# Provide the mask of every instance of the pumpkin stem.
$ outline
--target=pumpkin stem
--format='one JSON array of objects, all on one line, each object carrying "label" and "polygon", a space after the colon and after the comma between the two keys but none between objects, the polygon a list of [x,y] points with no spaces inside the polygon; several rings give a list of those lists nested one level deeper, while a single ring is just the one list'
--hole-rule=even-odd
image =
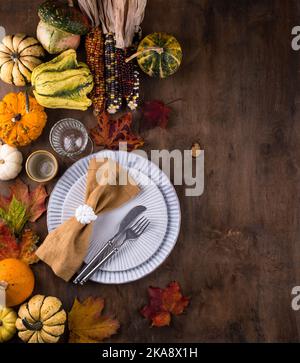
[{"label": "pumpkin stem", "polygon": [[126,63],[130,62],[130,61],[139,56],[144,54],[145,53],[149,51],[154,51],[158,53],[158,54],[162,54],[164,51],[165,50],[161,47],[147,47],[143,50],[139,51],[135,53],[125,60]]},{"label": "pumpkin stem", "polygon": [[8,283],[4,281],[0,281],[0,306],[6,307],[6,290],[8,286]]},{"label": "pumpkin stem", "polygon": [[35,331],[40,331],[43,327],[43,325],[41,321],[38,321],[34,323],[29,323],[27,319],[25,318],[23,318],[22,321],[24,325],[28,330]]},{"label": "pumpkin stem", "polygon": [[26,86],[25,91],[25,100],[26,104],[25,105],[26,109],[26,113],[29,113],[30,111],[30,105],[29,92],[29,88],[30,87]]},{"label": "pumpkin stem", "polygon": [[13,122],[17,122],[21,120],[22,116],[20,113],[18,114],[17,114],[10,120]]}]

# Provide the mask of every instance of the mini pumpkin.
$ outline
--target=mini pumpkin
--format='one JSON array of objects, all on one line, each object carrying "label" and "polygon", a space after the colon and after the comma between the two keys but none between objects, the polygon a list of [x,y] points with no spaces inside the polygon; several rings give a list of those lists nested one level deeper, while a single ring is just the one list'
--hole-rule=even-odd
[{"label": "mini pumpkin", "polygon": [[152,77],[165,78],[175,73],[181,64],[183,55],[181,46],[175,37],[169,34],[162,32],[156,32],[145,37],[140,43],[138,47],[137,52],[127,59],[126,62],[127,62],[137,57],[138,63],[141,69],[147,74]]},{"label": "mini pumpkin", "polygon": [[9,145],[15,147],[25,146],[29,144],[40,136],[46,124],[47,116],[42,106],[38,104],[35,98],[22,93],[8,93],[0,103],[0,138]]},{"label": "mini pumpkin", "polygon": [[0,77],[4,82],[18,86],[24,86],[31,82],[31,73],[35,67],[42,63],[42,59],[45,55],[43,48],[37,40],[24,34],[18,34],[14,35],[6,35],[0,44]]},{"label": "mini pumpkin", "polygon": [[16,326],[19,332],[18,335],[24,342],[33,343],[57,343],[65,330],[65,324],[67,316],[65,311],[62,307],[62,303],[58,298],[49,296],[48,297],[41,295],[37,295],[33,297],[26,303],[21,306],[18,313],[18,318],[16,322]]},{"label": "mini pumpkin", "polygon": [[32,294],[34,287],[35,280],[34,275],[32,271],[28,265],[24,262],[17,259],[11,258],[0,261],[0,280],[1,286],[3,286],[5,290],[5,296],[3,300],[7,307],[12,307],[18,305],[22,303]]},{"label": "mini pumpkin", "polygon": [[17,175],[21,172],[23,159],[22,153],[15,148],[6,144],[4,145],[0,145],[0,180],[5,181],[11,180],[17,177]]},{"label": "mini pumpkin", "polygon": [[13,337],[16,332],[16,328],[15,324],[17,319],[17,315],[15,311],[13,309],[0,306],[0,343],[2,343],[8,341]]}]

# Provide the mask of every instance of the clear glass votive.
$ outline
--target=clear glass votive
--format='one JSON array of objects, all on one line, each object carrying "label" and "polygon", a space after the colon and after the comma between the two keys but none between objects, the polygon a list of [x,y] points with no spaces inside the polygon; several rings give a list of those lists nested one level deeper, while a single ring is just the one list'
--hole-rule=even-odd
[{"label": "clear glass votive", "polygon": [[52,127],[49,138],[51,146],[55,152],[62,156],[73,157],[82,154],[86,150],[89,140],[89,136],[87,131],[83,123],[75,119],[70,118],[66,118],[59,121]]}]

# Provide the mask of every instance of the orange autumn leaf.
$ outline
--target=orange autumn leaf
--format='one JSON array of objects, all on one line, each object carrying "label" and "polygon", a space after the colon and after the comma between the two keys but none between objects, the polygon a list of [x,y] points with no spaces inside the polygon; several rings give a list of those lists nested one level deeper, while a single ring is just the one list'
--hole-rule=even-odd
[{"label": "orange autumn leaf", "polygon": [[144,307],[141,311],[141,314],[146,318],[152,322],[152,326],[159,327],[168,326],[171,321],[171,314],[176,315],[181,315],[189,304],[190,299],[186,297],[182,294],[180,286],[178,282],[172,282],[164,289],[153,287],[149,287],[148,292],[150,300],[149,304]]},{"label": "orange autumn leaf", "polygon": [[31,230],[27,229],[22,233],[21,237],[21,241],[18,243],[15,236],[12,233],[8,226],[2,222],[0,224],[0,260],[10,258],[14,258],[22,260],[28,264],[32,264],[38,262],[39,258],[34,254],[37,248],[37,244],[39,240],[38,236]]},{"label": "orange autumn leaf", "polygon": [[120,326],[118,321],[107,316],[103,316],[102,313],[104,306],[104,300],[101,298],[96,298],[90,297],[81,303],[76,298],[72,308],[68,315],[68,325],[70,333],[69,342],[72,343],[98,343],[110,337],[114,334],[116,334]]},{"label": "orange autumn leaf", "polygon": [[37,243],[39,242],[39,238],[32,230],[28,229],[27,229],[23,232],[19,246],[20,251],[19,258],[20,259],[28,264],[33,264],[38,262],[39,260],[38,256],[34,253],[37,249]]},{"label": "orange autumn leaf", "polygon": [[168,286],[163,292],[162,299],[162,306],[165,310],[170,312],[175,315],[180,315],[182,314],[189,303],[189,298],[183,296],[179,285],[178,282],[171,282]]},{"label": "orange autumn leaf", "polygon": [[152,319],[152,326],[159,327],[169,326],[171,321],[171,314],[167,311],[163,311],[155,314]]},{"label": "orange autumn leaf", "polygon": [[98,125],[90,131],[91,136],[97,146],[102,146],[109,149],[115,150],[119,149],[119,143],[123,142],[127,142],[127,147],[129,151],[131,151],[143,146],[144,142],[142,138],[134,134],[131,128],[132,126],[132,113],[128,113],[124,115],[117,119],[112,118],[105,112],[97,116],[98,121]]},{"label": "orange autumn leaf", "polygon": [[48,195],[45,188],[41,184],[34,189],[30,192],[29,197],[30,195],[30,217],[29,222],[34,222],[41,217],[41,216],[46,210],[45,201],[48,196]]}]

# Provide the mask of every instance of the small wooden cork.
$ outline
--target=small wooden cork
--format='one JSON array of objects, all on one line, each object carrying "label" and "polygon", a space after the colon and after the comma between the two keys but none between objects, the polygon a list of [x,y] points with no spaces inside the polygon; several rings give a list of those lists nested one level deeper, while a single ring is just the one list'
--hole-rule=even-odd
[{"label": "small wooden cork", "polygon": [[191,149],[192,157],[195,158],[199,157],[201,153],[201,147],[199,143],[197,142],[196,142],[192,145]]}]

